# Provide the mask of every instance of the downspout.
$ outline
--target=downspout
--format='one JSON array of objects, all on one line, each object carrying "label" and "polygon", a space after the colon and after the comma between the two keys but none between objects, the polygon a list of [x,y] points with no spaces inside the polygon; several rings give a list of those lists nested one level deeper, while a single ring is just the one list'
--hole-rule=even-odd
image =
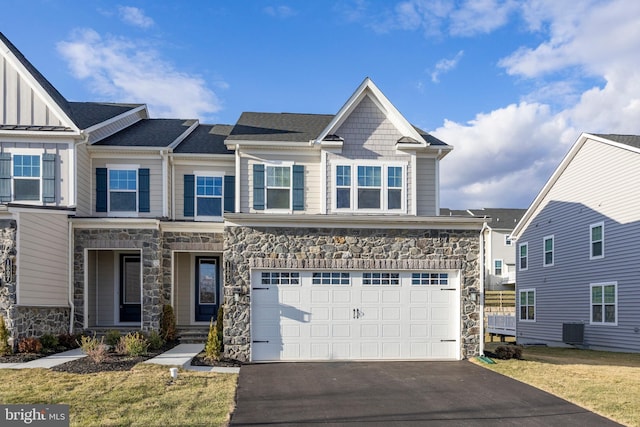
[{"label": "downspout", "polygon": [[75,245],[73,243],[73,225],[72,221],[68,221],[68,240],[69,274],[69,281],[68,300],[70,307],[70,318],[69,333],[73,334],[74,325],[75,309],[75,305],[73,300],[74,280],[74,262],[73,249]]},{"label": "downspout", "polygon": [[480,287],[478,296],[480,303],[480,326],[479,331],[480,335],[479,352],[480,356],[484,356],[484,342],[485,338],[484,315],[484,301],[485,273],[486,269],[485,268],[485,230],[489,229],[487,222],[484,222],[480,234],[480,256]]}]

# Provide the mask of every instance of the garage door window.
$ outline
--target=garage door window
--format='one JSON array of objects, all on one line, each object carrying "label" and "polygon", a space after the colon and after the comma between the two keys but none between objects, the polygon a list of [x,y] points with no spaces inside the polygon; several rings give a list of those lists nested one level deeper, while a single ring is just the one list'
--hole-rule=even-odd
[{"label": "garage door window", "polygon": [[320,272],[314,272],[312,278],[312,285],[350,285],[351,282],[349,273]]},{"label": "garage door window", "polygon": [[263,272],[261,278],[261,283],[264,285],[300,285],[300,277],[298,272]]},{"label": "garage door window", "polygon": [[412,285],[448,285],[448,273],[412,273]]},{"label": "garage door window", "polygon": [[400,283],[399,273],[386,273],[382,272],[380,273],[363,273],[363,285],[399,285]]}]

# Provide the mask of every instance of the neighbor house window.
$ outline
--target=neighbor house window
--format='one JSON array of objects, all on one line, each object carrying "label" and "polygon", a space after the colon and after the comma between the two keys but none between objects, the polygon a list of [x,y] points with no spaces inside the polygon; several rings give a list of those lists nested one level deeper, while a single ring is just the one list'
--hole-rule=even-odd
[{"label": "neighbor house window", "polygon": [[535,321],[535,289],[524,289],[519,292],[519,304],[520,310],[519,319],[522,321]]},{"label": "neighbor house window", "polygon": [[13,190],[14,200],[40,200],[40,179],[41,175],[40,156],[36,155],[13,155]]},{"label": "neighbor house window", "polygon": [[355,165],[336,165],[334,169],[335,185],[335,209],[370,211],[398,211],[403,209],[405,205],[405,166],[377,165]]},{"label": "neighbor house window", "polygon": [[591,324],[617,324],[617,283],[613,282],[614,283],[595,284],[591,284]]},{"label": "neighbor house window", "polygon": [[548,236],[543,238],[543,266],[554,266],[554,236]]},{"label": "neighbor house window", "polygon": [[510,237],[509,235],[505,235],[504,238],[504,242],[505,246],[512,246],[513,241]]},{"label": "neighbor house window", "polygon": [[200,217],[222,217],[223,187],[223,178],[220,176],[196,176],[196,215]]},{"label": "neighbor house window", "polygon": [[109,169],[109,210],[112,212],[137,212],[137,169]]},{"label": "neighbor house window", "polygon": [[590,258],[593,259],[604,258],[604,223],[602,222],[590,226]]},{"label": "neighbor house window", "polygon": [[494,275],[497,276],[502,276],[503,274],[503,260],[499,259],[495,259],[497,260],[494,260]]},{"label": "neighbor house window", "polygon": [[522,272],[523,271],[528,269],[528,243],[523,243],[519,245],[518,260],[519,258],[519,268]]}]

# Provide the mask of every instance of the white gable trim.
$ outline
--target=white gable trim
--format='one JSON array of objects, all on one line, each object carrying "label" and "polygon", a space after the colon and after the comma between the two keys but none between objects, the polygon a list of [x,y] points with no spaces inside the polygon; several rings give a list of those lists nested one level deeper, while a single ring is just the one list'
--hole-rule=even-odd
[{"label": "white gable trim", "polygon": [[527,210],[520,221],[516,226],[511,234],[512,238],[518,239],[531,222],[534,213],[545,199],[547,195],[586,142],[589,140],[613,146],[622,149],[640,154],[640,149],[624,144],[619,143],[602,137],[586,133],[582,133],[578,139],[571,148],[560,164],[546,183]]},{"label": "white gable trim", "polygon": [[6,44],[0,41],[1,50],[0,54],[4,56],[7,61],[14,67],[20,77],[30,85],[32,89],[42,97],[43,101],[56,115],[64,124],[78,134],[80,131],[73,121],[51,97],[48,93],[25,67],[9,48]]},{"label": "white gable trim", "polygon": [[[369,96],[371,100],[375,103],[400,132],[404,136],[410,137],[421,143],[413,147],[425,147],[429,145],[408,121],[404,117],[378,88],[368,76],[360,85],[326,127],[315,140],[310,141],[313,144],[322,144],[324,138],[329,135],[334,134],[360,103],[365,96]],[[331,141],[331,145],[335,145],[336,141]]]}]

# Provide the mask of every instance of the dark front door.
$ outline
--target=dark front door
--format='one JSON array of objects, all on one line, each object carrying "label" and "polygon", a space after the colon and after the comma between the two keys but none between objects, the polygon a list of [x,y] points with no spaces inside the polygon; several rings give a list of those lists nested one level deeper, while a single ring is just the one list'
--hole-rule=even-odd
[{"label": "dark front door", "polygon": [[215,257],[196,257],[196,270],[195,279],[196,283],[195,290],[195,321],[210,321],[211,317],[215,319],[219,305],[219,258]]},{"label": "dark front door", "polygon": [[120,322],[141,322],[141,272],[140,255],[122,254],[120,258]]}]

